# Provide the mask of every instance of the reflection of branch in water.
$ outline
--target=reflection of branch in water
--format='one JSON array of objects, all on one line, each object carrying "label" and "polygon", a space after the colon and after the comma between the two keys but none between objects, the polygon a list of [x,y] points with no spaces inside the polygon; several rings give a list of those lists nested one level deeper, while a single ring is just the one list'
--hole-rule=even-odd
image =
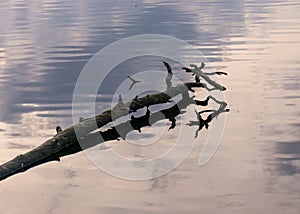
[{"label": "reflection of branch in water", "polygon": [[130,79],[132,82],[132,83],[129,88],[128,90],[131,90],[132,88],[135,84],[141,82],[138,80],[136,80],[129,76],[127,76],[129,80]]},{"label": "reflection of branch in water", "polygon": [[[160,120],[168,119],[171,123],[169,130],[175,128],[176,124],[176,116],[185,113],[181,111],[190,104],[203,105],[207,105],[210,98],[221,105],[219,110],[211,110],[212,112],[205,121],[201,117],[201,112],[198,112],[199,130],[202,129],[204,123],[208,124],[212,119],[222,112],[228,111],[225,102],[219,102],[211,96],[203,101],[194,100],[190,98],[189,91],[194,92],[193,88],[202,88],[206,85],[202,83],[190,82],[173,87],[169,81],[169,86],[166,91],[142,97],[136,96],[131,102],[123,103],[121,95],[119,96],[119,100],[115,107],[102,113],[90,118],[82,119],[77,123],[70,127],[63,130],[58,127],[57,134],[29,152],[20,155],[0,166],[0,181],[15,174],[20,173],[39,165],[52,161],[59,161],[61,157],[76,153],[109,140],[118,140],[119,137],[125,138],[128,133],[133,130],[141,131],[142,127],[150,125]],[[147,107],[147,111],[145,115],[137,118],[131,116],[131,120],[104,131],[97,132],[98,129],[120,118],[126,116],[131,112],[144,108]],[[150,114],[149,106],[160,104],[167,103],[176,95],[181,95],[183,99],[170,108],[166,109]],[[164,63],[168,71],[168,75],[172,75],[171,67],[166,63]],[[131,78],[134,83],[139,82]],[[169,76],[170,81],[173,76]]]},{"label": "reflection of branch in water", "polygon": [[[9,161],[1,165],[0,166],[0,181],[15,174],[20,173],[39,165],[52,161],[59,161],[61,157],[79,152],[90,147],[94,143],[99,144],[100,140],[92,142],[87,141],[90,137],[91,133],[113,121],[125,116],[129,115],[129,106],[131,112],[149,106],[166,103],[172,98],[180,94],[184,97],[184,94],[188,94],[188,91],[194,88],[202,88],[204,84],[198,83],[193,83],[189,82],[175,87],[168,88],[166,91],[142,97],[136,97],[132,102],[123,103],[121,96],[117,105],[110,110],[105,111],[91,118],[87,118],[72,126],[61,131],[34,149],[24,154],[20,155]],[[174,110],[177,114],[173,116],[175,117],[179,112],[177,107],[165,112],[163,110],[166,119],[168,115],[174,114]],[[160,118],[153,113],[152,120],[155,121],[156,117]],[[137,124],[136,120],[135,118],[133,124]]]},{"label": "reflection of branch in water", "polygon": [[170,121],[172,122],[170,127],[169,127],[168,131],[175,128],[176,126],[176,121],[175,117],[170,117],[169,120]]},{"label": "reflection of branch in water", "polygon": [[205,99],[207,100],[202,101],[198,100],[195,100],[196,105],[207,106],[208,104],[208,102],[210,98],[210,96],[209,96]]},{"label": "reflection of branch in water", "polygon": [[[145,115],[140,117],[136,117],[132,116],[130,121],[125,122],[117,125],[105,131],[95,132],[89,134],[84,140],[87,147],[88,148],[92,147],[101,143],[109,141],[116,140],[120,137],[123,139],[126,139],[126,135],[130,132],[134,130],[141,132],[142,127],[150,126],[155,123],[159,121],[167,119],[172,122],[171,127],[170,125],[169,130],[176,128],[176,118],[179,114],[183,114],[182,110],[191,104],[196,104],[196,102],[187,95],[177,103],[168,109],[164,109],[160,111],[150,114],[150,110],[148,108]],[[201,102],[197,102],[202,104],[206,101]],[[102,134],[99,139],[99,133]]]},{"label": "reflection of branch in water", "polygon": [[[198,129],[196,130],[195,137],[196,139],[198,136],[198,132],[202,130],[202,129],[204,126],[207,130],[210,122],[216,117],[220,114],[224,112],[228,112],[229,110],[230,109],[226,109],[227,103],[223,101],[219,101],[213,97],[211,96],[210,95],[207,99],[207,102],[209,98],[210,99],[214,100],[216,103],[220,104],[220,106],[218,110],[205,110],[198,112],[195,110],[196,115],[197,117],[197,121],[191,121],[186,125],[193,126],[198,125]],[[209,115],[208,115],[206,119],[204,120],[201,115],[202,113],[213,112]],[[200,102],[204,102],[202,101],[197,101]]]},{"label": "reflection of branch in water", "polygon": [[195,81],[196,83],[200,83],[200,79],[198,75],[195,75]]},{"label": "reflection of branch in water", "polygon": [[[115,140],[117,140],[120,136],[122,139],[126,139],[126,135],[130,132],[134,130],[141,132],[142,127],[150,126],[155,123],[159,121],[167,119],[171,120],[175,119],[176,116],[180,114],[182,109],[193,103],[193,100],[189,98],[189,99],[185,98],[180,101],[171,107],[151,114],[149,109],[147,108],[146,114],[144,116],[138,117],[131,116],[131,120],[117,125],[108,129],[108,130],[104,131],[89,133],[84,140],[84,144],[89,148],[104,142]],[[101,134],[99,137],[99,133]]]}]

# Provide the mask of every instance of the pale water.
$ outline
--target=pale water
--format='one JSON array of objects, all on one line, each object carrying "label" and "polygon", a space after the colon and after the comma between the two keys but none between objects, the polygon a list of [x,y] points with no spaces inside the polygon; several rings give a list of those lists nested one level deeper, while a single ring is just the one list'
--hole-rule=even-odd
[{"label": "pale water", "polygon": [[[211,67],[228,72],[228,76],[220,78],[220,82],[227,87],[225,95],[231,111],[227,115],[226,127],[219,149],[213,158],[203,168],[197,165],[199,155],[204,143],[198,143],[185,162],[167,175],[147,181],[128,181],[111,176],[98,169],[81,153],[63,158],[60,162],[48,163],[12,177],[0,183],[0,201],[1,213],[172,213],[300,213],[300,59],[300,4],[297,0],[277,1],[240,0],[226,1],[186,1],[122,0],[118,1],[92,0],[83,1],[75,0],[54,1],[50,0],[33,1],[11,0],[0,3],[0,162],[4,163],[17,155],[28,151],[54,135],[56,126],[69,127],[72,123],[72,97],[75,83],[83,67],[92,56],[102,48],[120,39],[140,34],[160,34],[173,36],[186,41],[198,48],[209,59]],[[146,61],[136,60],[122,70],[124,76],[131,75],[132,69],[138,70]],[[112,94],[108,87],[98,102],[102,107],[97,111],[105,110]],[[165,68],[156,60],[147,63],[161,70]]]}]

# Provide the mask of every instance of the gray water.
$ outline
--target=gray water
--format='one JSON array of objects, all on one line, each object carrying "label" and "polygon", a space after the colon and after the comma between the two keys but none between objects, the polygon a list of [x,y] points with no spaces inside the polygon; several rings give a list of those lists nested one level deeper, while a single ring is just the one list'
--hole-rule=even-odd
[{"label": "gray water", "polygon": [[[72,99],[75,83],[85,64],[98,51],[111,43],[127,37],[142,34],[159,34],[173,36],[188,42],[199,49],[209,60],[211,67],[228,72],[228,76],[220,78],[220,82],[227,87],[225,95],[231,111],[227,115],[226,126],[220,146],[214,157],[203,167],[197,166],[198,156],[203,146],[200,142],[185,161],[176,169],[164,176],[152,180],[136,182],[116,178],[105,173],[98,169],[81,153],[64,158],[60,163],[48,163],[7,179],[0,184],[0,199],[1,213],[197,213],[300,213],[300,60],[300,4],[297,0],[277,1],[240,0],[226,1],[186,1],[124,0],[120,1],[92,0],[81,1],[75,0],[54,1],[50,0],[32,1],[12,0],[0,3],[0,160],[1,164],[21,153],[25,153],[54,135],[56,126],[69,127],[72,123]],[[115,81],[123,78],[145,65],[160,70],[165,69],[158,59],[152,58],[150,60],[142,59],[123,65],[121,75],[112,74],[114,79],[108,80],[108,85],[97,101],[102,107],[96,111],[105,110],[111,98]]]}]

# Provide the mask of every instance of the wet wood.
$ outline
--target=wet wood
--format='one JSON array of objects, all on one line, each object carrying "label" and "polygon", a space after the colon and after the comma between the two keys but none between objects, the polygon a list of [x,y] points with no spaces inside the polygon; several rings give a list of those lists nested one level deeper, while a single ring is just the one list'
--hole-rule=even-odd
[{"label": "wet wood", "polygon": [[[0,180],[3,180],[15,174],[23,172],[38,165],[52,161],[60,161],[60,158],[67,155],[73,154],[96,145],[103,142],[116,139],[123,136],[133,129],[128,129],[128,124],[119,125],[118,130],[123,130],[125,133],[118,133],[114,131],[116,127],[110,129],[105,132],[101,133],[102,139],[99,139],[99,135],[93,134],[91,132],[119,118],[127,115],[131,112],[150,106],[169,102],[171,98],[182,93],[183,96],[187,96],[189,90],[193,92],[193,88],[201,88],[205,87],[205,84],[199,83],[190,82],[174,87],[170,87],[164,92],[133,99],[132,101],[125,103],[121,101],[112,109],[104,112],[92,118],[88,118],[60,132],[56,135],[49,139],[39,146],[32,150],[24,154],[19,155],[13,159],[5,163],[0,166]],[[179,106],[183,107],[190,103],[185,101],[185,104],[180,103],[174,107],[163,112],[166,118],[174,117],[181,112],[178,108]],[[140,118],[133,119],[128,123],[132,123],[130,127],[134,127],[134,129],[139,129],[146,125],[147,121]],[[155,114],[151,117],[155,119]],[[79,144],[78,139],[80,139],[81,144]],[[153,121],[161,119],[157,118]]]}]

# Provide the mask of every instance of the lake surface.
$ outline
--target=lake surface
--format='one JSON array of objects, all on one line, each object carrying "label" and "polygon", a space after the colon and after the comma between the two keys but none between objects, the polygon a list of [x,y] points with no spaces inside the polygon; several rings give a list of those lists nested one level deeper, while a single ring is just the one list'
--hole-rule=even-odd
[{"label": "lake surface", "polygon": [[[218,78],[227,89],[225,94],[230,110],[227,114],[225,130],[218,151],[205,166],[198,166],[198,159],[204,143],[199,141],[188,157],[178,168],[163,176],[145,181],[130,181],[114,177],[100,170],[88,160],[83,152],[63,158],[59,163],[48,163],[12,177],[0,183],[0,199],[1,213],[175,213],[299,213],[300,207],[300,32],[300,2],[295,0],[279,1],[274,0],[190,1],[123,0],[118,1],[92,0],[83,1],[73,0],[44,0],[36,1],[12,0],[0,2],[0,163],[4,163],[19,154],[27,152],[54,135],[56,126],[68,127],[72,125],[72,100],[75,83],[87,61],[101,49],[112,43],[124,38],[141,34],[159,34],[172,36],[185,41],[198,48],[208,59],[212,68],[228,72],[228,76]],[[113,74],[101,96],[97,97],[97,114],[108,107],[118,80],[132,74],[145,66],[158,70],[165,70],[160,60],[151,56],[149,61],[145,59],[136,59],[124,64]],[[199,133],[205,137],[209,130],[204,130]],[[179,66],[175,67],[175,75],[179,75]]]}]

